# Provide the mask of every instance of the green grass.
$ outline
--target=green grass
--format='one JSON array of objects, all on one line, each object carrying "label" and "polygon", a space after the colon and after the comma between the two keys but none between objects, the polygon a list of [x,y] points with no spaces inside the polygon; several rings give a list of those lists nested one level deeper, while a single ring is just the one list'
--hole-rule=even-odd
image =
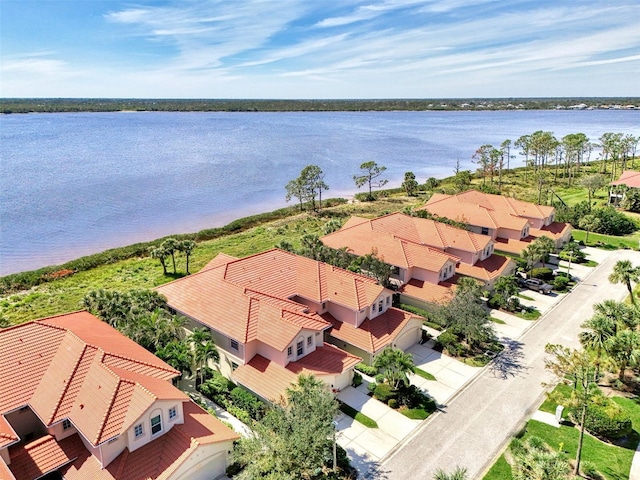
[{"label": "green grass", "polygon": [[435,381],[436,377],[430,373],[416,367],[414,370],[414,373],[419,376],[428,380]]},{"label": "green grass", "polygon": [[351,407],[343,402],[339,402],[340,407],[339,407],[342,412],[369,428],[378,428],[377,424],[374,420]]},{"label": "green grass", "polygon": [[523,299],[531,301],[534,301],[534,298],[524,295],[525,294],[518,293],[516,296]]},{"label": "green grass", "polygon": [[502,454],[483,478],[483,480],[503,480],[512,478],[512,471],[511,466],[506,460],[504,454]]},{"label": "green grass", "polygon": [[560,383],[556,386],[553,391],[551,395],[548,395],[544,402],[539,408],[539,410],[549,413],[555,414],[557,405],[562,402],[561,398],[569,398],[571,394],[572,388],[570,385]]},{"label": "green grass", "polygon": [[489,319],[493,322],[497,324],[506,324],[506,322],[502,320],[495,317],[490,316]]},{"label": "green grass", "polygon": [[516,312],[513,314],[525,320],[534,320],[538,319],[541,315],[540,311],[536,309],[532,309],[534,310],[528,310],[524,313],[520,312]]},{"label": "green grass", "polygon": [[407,408],[402,408],[397,410],[406,417],[410,419],[417,420],[423,420],[429,417],[431,412],[429,412],[423,408],[415,408],[411,409]]},{"label": "green grass", "polygon": [[[620,249],[629,249],[638,250],[640,245],[640,233],[637,232],[633,234],[625,236],[613,236],[594,233],[589,233],[589,241],[585,244],[611,250]],[[586,236],[586,232],[577,229],[572,231],[573,238],[577,241],[585,241]]]}]

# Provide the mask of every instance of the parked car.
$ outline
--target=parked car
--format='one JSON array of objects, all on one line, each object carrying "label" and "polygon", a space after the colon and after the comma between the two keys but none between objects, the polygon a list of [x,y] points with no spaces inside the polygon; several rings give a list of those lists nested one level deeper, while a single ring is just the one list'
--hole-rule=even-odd
[{"label": "parked car", "polygon": [[552,286],[546,283],[539,279],[531,278],[524,280],[524,286],[534,291],[538,291],[540,293],[547,294],[551,292],[553,288]]}]

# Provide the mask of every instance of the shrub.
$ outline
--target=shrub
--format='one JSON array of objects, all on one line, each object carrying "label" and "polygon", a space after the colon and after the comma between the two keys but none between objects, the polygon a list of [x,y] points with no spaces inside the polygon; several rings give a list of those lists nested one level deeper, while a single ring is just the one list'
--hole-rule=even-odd
[{"label": "shrub", "polygon": [[385,379],[384,375],[382,374],[378,374],[374,376],[376,383],[383,383]]},{"label": "shrub", "polygon": [[377,386],[378,385],[374,382],[370,382],[367,387],[370,393],[374,393],[375,390]]},{"label": "shrub", "polygon": [[230,393],[231,401],[232,399],[234,405],[244,410],[254,419],[261,419],[264,413],[264,404],[252,393],[240,387],[235,387]]},{"label": "shrub", "polygon": [[248,412],[241,408],[234,405],[229,405],[226,409],[229,413],[245,424],[250,424],[251,418]]},{"label": "shrub", "polygon": [[532,269],[531,274],[532,277],[544,280],[552,280],[553,278],[553,270],[550,268],[545,267],[541,268],[536,268]]},{"label": "shrub", "polygon": [[229,392],[235,385],[226,378],[219,372],[213,370],[212,376],[200,385],[199,384],[198,390],[206,396],[213,399],[214,396],[219,395],[227,395]]},{"label": "shrub", "polygon": [[381,401],[381,402],[386,403],[392,398],[396,395],[391,385],[384,383],[378,383],[374,391],[374,397]]},{"label": "shrub", "polygon": [[[632,430],[632,422],[630,416],[621,409],[618,405],[611,401],[607,401],[602,405],[596,405],[589,408],[586,415],[585,422],[585,427],[588,432],[597,437],[608,440],[615,440],[626,436],[630,434]],[[580,412],[573,408],[569,413],[572,421],[578,423],[580,416]]]},{"label": "shrub", "polygon": [[373,367],[362,362],[355,366],[355,369],[366,375],[370,376],[371,377],[375,377],[375,376],[378,372],[377,368]]},{"label": "shrub", "polygon": [[492,309],[498,309],[502,308],[505,303],[504,297],[503,296],[499,294],[494,294],[487,302],[487,306]]},{"label": "shrub", "polygon": [[357,387],[361,385],[363,381],[362,379],[362,375],[360,373],[356,372],[355,371],[353,377],[352,381],[352,385],[353,387]]},{"label": "shrub", "polygon": [[504,308],[508,311],[510,312],[514,312],[518,311],[522,309],[522,305],[519,298],[514,296],[515,297],[510,297],[507,301]]},{"label": "shrub", "polygon": [[564,250],[559,253],[559,259],[566,261],[571,261],[574,263],[583,263],[586,259],[586,254],[580,250],[574,250],[573,252],[566,250]]},{"label": "shrub", "polygon": [[406,304],[400,302],[399,307],[399,308],[403,310],[423,317],[428,320],[429,320],[429,314],[426,310]]},{"label": "shrub", "polygon": [[448,331],[443,331],[436,339],[437,344],[438,344],[444,348],[448,348],[450,345],[458,343],[458,339],[456,335]]},{"label": "shrub", "polygon": [[594,209],[592,212],[600,221],[598,228],[594,230],[597,233],[620,236],[630,234],[637,230],[638,227],[634,220],[620,212],[611,206],[607,206],[598,209]]},{"label": "shrub", "polygon": [[392,398],[388,400],[388,406],[393,409],[397,409],[399,406],[398,401],[394,398]]},{"label": "shrub", "polygon": [[553,283],[554,289],[561,292],[566,290],[568,286],[569,281],[568,277],[564,276],[556,276]]}]

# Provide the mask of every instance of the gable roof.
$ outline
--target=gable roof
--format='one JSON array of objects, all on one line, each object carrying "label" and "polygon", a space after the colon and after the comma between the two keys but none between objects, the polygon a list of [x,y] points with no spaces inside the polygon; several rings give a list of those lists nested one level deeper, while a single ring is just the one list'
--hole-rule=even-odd
[{"label": "gable roof", "polygon": [[550,217],[555,211],[554,207],[539,205],[530,202],[526,202],[510,197],[485,193],[473,190],[454,195],[434,194],[425,205],[418,210],[427,210],[432,213],[459,221],[489,228],[505,228],[519,230],[525,227],[527,218],[539,219],[544,220]]},{"label": "gable roof", "polygon": [[384,290],[374,279],[343,270],[330,265],[277,249],[273,249],[253,256],[237,259],[227,256],[217,257],[198,273],[174,281],[157,288],[158,292],[166,296],[171,307],[226,335],[243,343],[257,339],[282,351],[303,328],[319,332],[331,327],[329,323],[303,305],[290,299],[299,296],[317,303],[330,301],[354,310],[359,310],[373,303]]},{"label": "gable roof", "polygon": [[[459,263],[460,259],[439,249],[444,247],[446,241],[432,221],[423,219],[426,223],[414,221],[414,217],[398,214],[393,214],[376,219],[349,223],[339,230],[321,238],[322,242],[328,247],[336,249],[347,247],[349,252],[361,256],[374,252],[380,259],[389,264],[405,268],[419,267],[430,271],[439,272],[448,262]],[[444,228],[442,232],[447,233]]]},{"label": "gable roof", "polygon": [[632,188],[640,188],[640,172],[629,170],[624,170],[617,181],[613,181],[608,185],[625,185]]}]

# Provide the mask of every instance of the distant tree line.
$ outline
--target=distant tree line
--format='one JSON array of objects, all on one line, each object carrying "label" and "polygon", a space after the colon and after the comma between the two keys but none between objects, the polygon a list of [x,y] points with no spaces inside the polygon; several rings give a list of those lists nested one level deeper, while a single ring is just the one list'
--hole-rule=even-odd
[{"label": "distant tree line", "polygon": [[90,112],[133,111],[216,111],[239,112],[300,111],[386,111],[459,110],[552,109],[560,107],[567,108],[577,104],[583,104],[595,108],[612,105],[638,105],[640,101],[637,97],[608,97],[592,98],[490,98],[468,99],[352,99],[282,100],[256,99],[135,99],[89,98],[0,98],[0,112],[7,114],[11,113]]}]

